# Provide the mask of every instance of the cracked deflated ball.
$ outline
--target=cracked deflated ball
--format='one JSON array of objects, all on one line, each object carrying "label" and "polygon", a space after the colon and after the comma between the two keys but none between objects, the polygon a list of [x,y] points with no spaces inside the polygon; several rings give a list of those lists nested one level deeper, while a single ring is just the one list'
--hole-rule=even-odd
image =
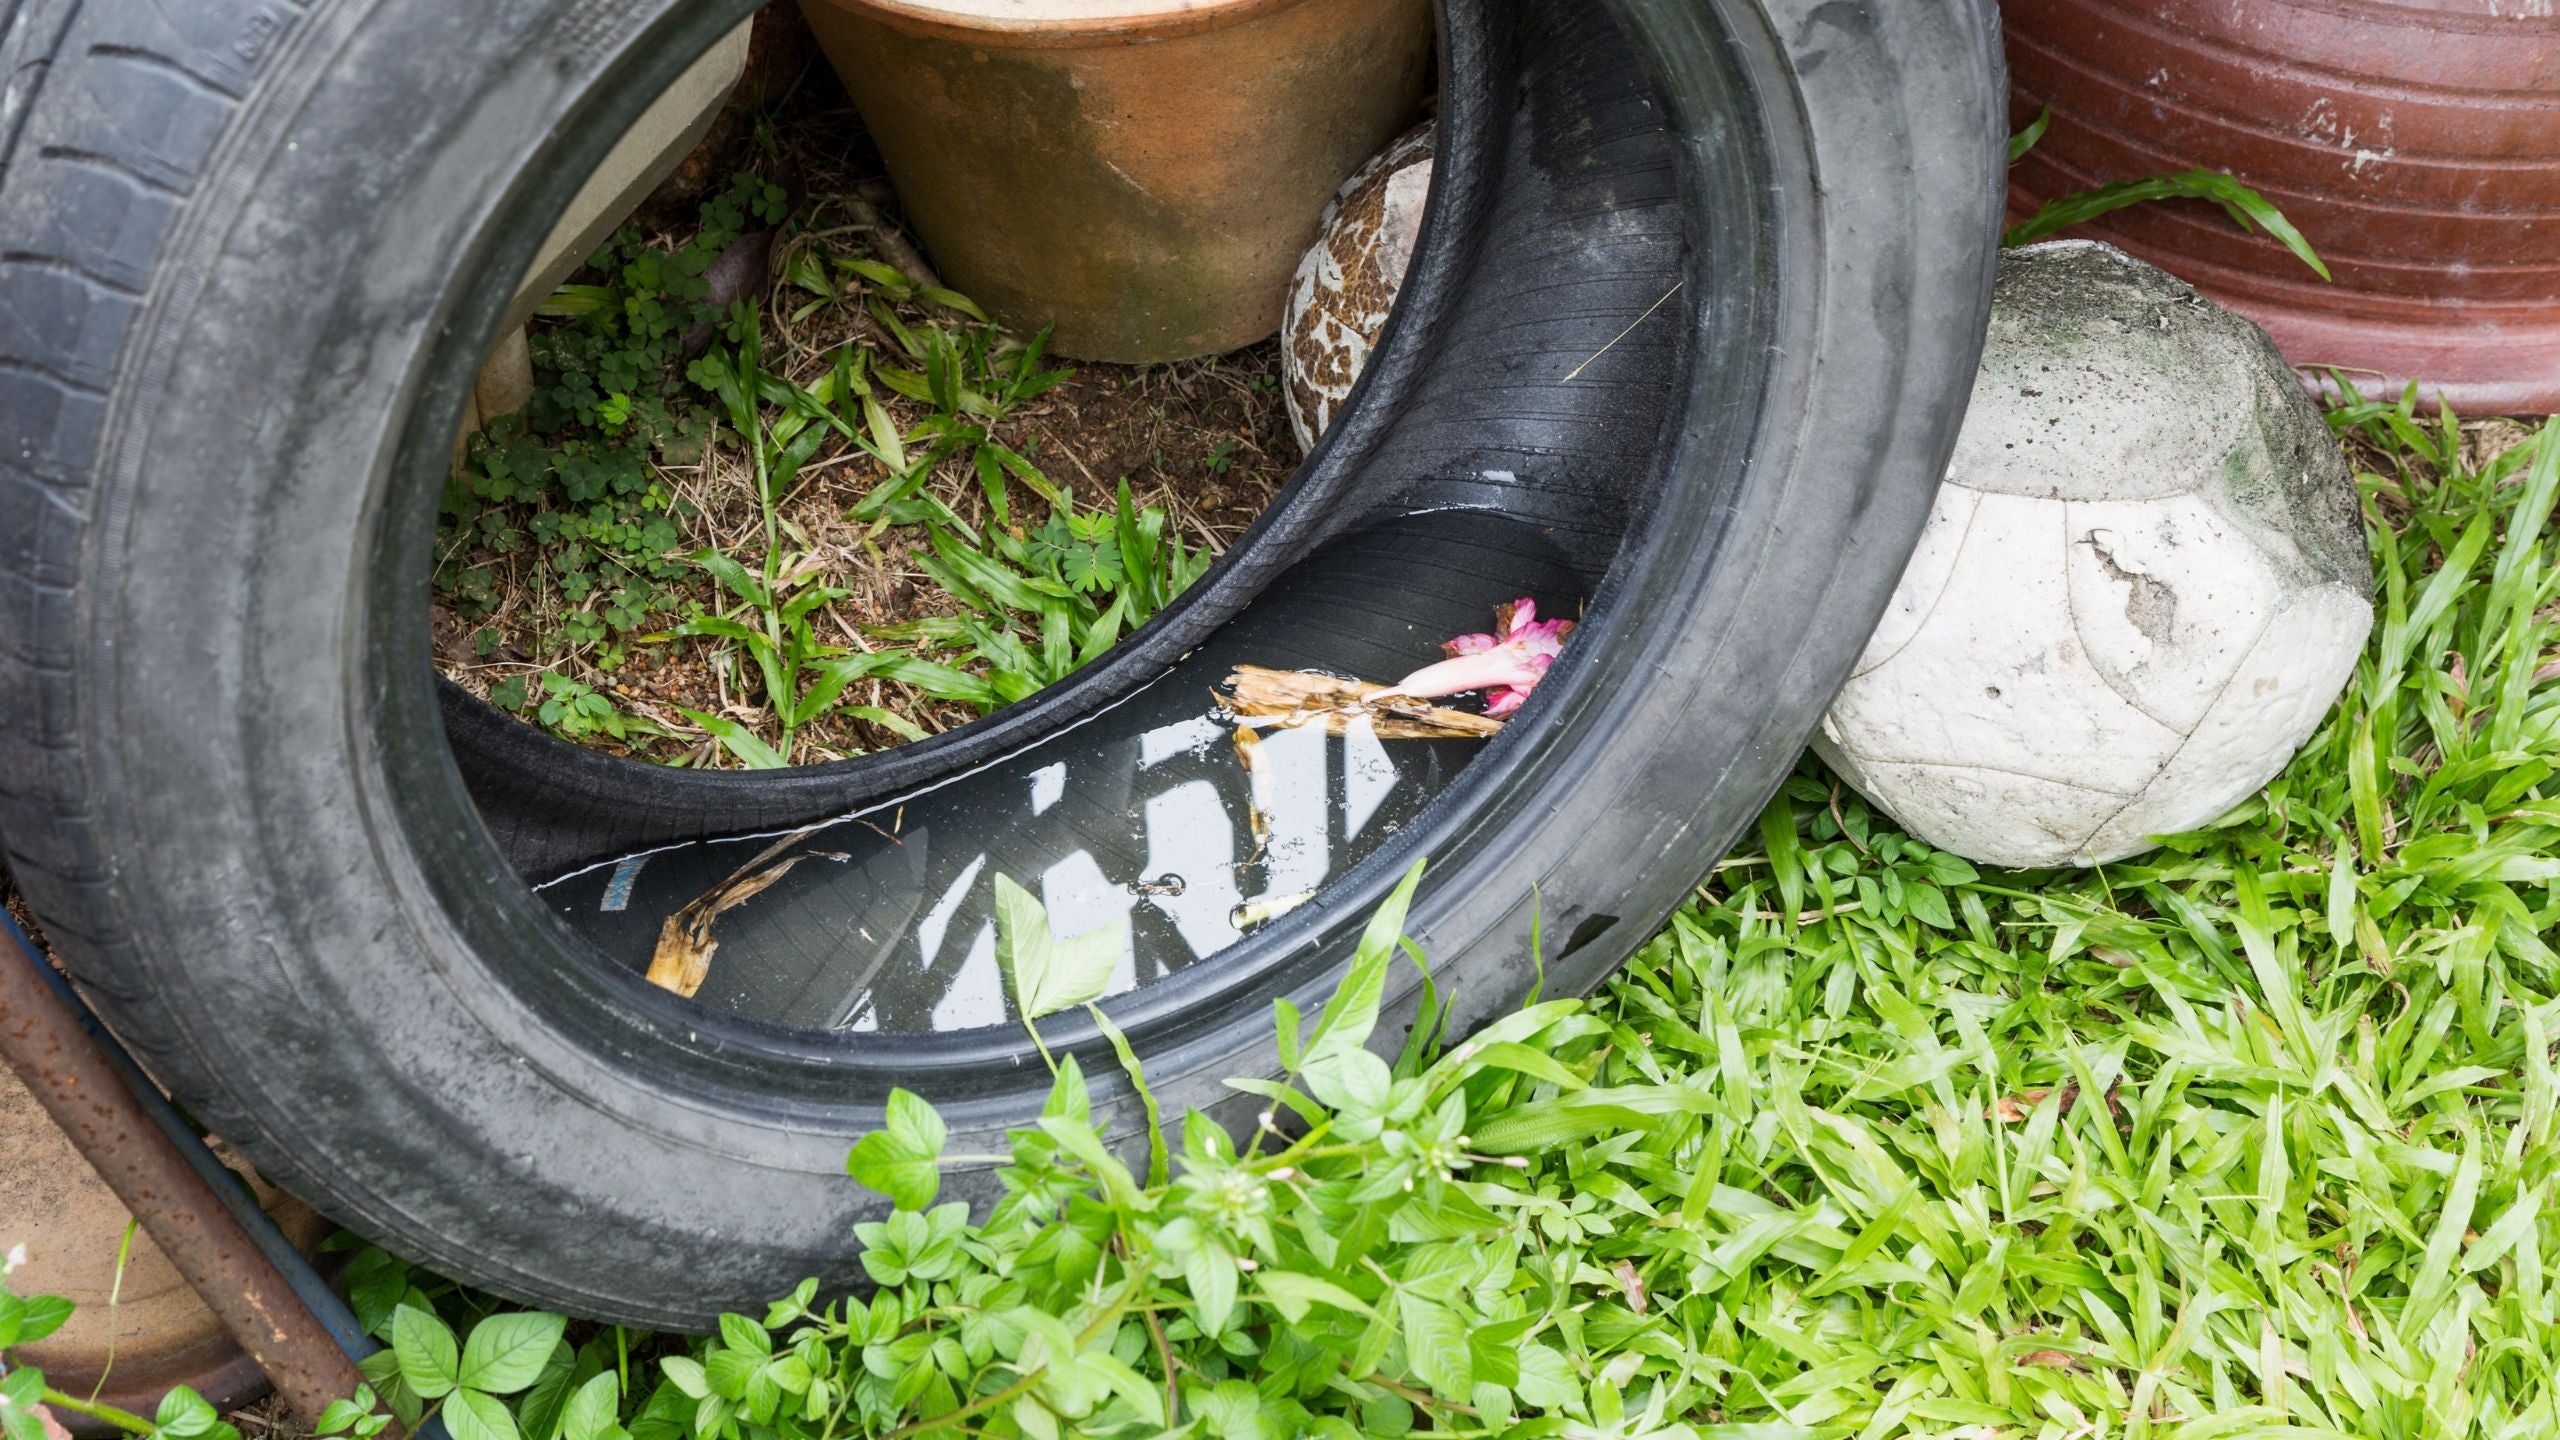
[{"label": "cracked deflated ball", "polygon": [[2103,863],[2147,849],[2151,837],[2205,826],[2267,783],[2309,736],[2352,672],[2371,621],[2371,576],[2352,478],[2316,407],[2264,333],[2164,272],[2094,242],[2056,242],[2004,255],[1984,358],[1944,487],[1895,596],[1815,743],[1832,768],[1926,842],[1982,862],[2014,866]]},{"label": "cracked deflated ball", "polygon": [[1352,390],[1383,328],[1419,241],[1433,167],[1436,127],[1428,120],[1391,144],[1345,181],[1323,215],[1318,239],[1304,254],[1290,286],[1282,325],[1284,388],[1288,413],[1301,449],[1312,449]]}]

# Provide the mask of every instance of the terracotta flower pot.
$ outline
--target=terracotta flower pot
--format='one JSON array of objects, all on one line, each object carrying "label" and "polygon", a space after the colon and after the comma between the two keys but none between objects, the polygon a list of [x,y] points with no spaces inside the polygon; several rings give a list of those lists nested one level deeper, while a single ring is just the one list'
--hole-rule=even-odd
[{"label": "terracotta flower pot", "polygon": [[2011,173],[2013,221],[2052,197],[2101,183],[2200,166],[2232,173],[2280,207],[2333,269],[2326,284],[2267,236],[2246,234],[2202,201],[2133,206],[2067,233],[2105,240],[2164,267],[2266,327],[2296,366],[2342,368],[2367,394],[2416,381],[2465,412],[2543,412],[2560,409],[2560,19],[2547,4],[2493,5],[2486,0],[2004,0],[2014,123],[2053,107],[2050,133]]},{"label": "terracotta flower pot", "polygon": [[1224,352],[1263,339],[1279,327],[1287,282],[1337,185],[1415,117],[1427,85],[1434,20],[1428,0],[801,0],[814,32],[857,103],[905,207],[945,281],[1017,326],[1055,325],[1054,350],[1090,360],[1153,361]]},{"label": "terracotta flower pot", "polygon": [[[69,1324],[40,1343],[15,1348],[9,1358],[42,1368],[53,1387],[85,1398],[102,1385],[101,1401],[148,1415],[170,1387],[184,1383],[224,1409],[264,1393],[267,1382],[147,1234],[135,1233],[121,1274],[116,1264],[131,1215],[13,1073],[0,1066],[0,1248],[23,1243],[30,1257],[10,1282],[21,1294],[59,1294],[77,1306]],[[285,1194],[259,1187],[269,1213],[307,1250],[332,1227]],[[58,1416],[77,1435],[119,1435],[103,1423],[69,1412]]]}]

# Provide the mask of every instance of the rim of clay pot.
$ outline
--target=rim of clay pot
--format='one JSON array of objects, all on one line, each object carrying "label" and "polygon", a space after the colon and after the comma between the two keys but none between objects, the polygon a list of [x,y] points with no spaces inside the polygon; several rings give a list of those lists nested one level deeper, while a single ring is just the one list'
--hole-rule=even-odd
[{"label": "rim of clay pot", "polygon": [[906,32],[1015,48],[1067,48],[1141,44],[1220,29],[1300,5],[1306,0],[810,0],[886,23]]}]

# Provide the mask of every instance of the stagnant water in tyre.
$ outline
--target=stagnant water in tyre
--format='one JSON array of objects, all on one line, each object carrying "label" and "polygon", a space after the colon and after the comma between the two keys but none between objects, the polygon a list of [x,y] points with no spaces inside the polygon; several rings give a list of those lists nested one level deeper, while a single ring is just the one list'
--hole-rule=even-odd
[{"label": "stagnant water in tyre", "polygon": [[1363,724],[1334,737],[1313,726],[1265,731],[1258,775],[1249,780],[1211,691],[1236,663],[1315,669],[1384,681],[1435,658],[1443,638],[1490,627],[1492,606],[1528,593],[1549,613],[1572,613],[1579,599],[1571,568],[1536,528],[1482,513],[1410,517],[1334,547],[1286,576],[1247,614],[1131,700],[991,766],[807,831],[705,840],[601,861],[536,887],[544,899],[614,963],[645,971],[667,918],[738,878],[787,866],[771,884],[710,922],[716,945],[698,1001],[753,1019],[818,1030],[947,1031],[1009,1022],[1013,1003],[996,957],[994,878],[1007,875],[1042,901],[1062,938],[1126,922],[1128,939],[1110,980],[1112,993],[1134,989],[1215,955],[1387,843],[1481,751],[1484,741],[1381,740]]},{"label": "stagnant water in tyre", "polygon": [[949,1030],[999,1023],[1011,1013],[995,950],[993,880],[1005,873],[1042,900],[1060,937],[1125,922],[1129,939],[1109,985],[1113,994],[1143,985],[1228,947],[1255,925],[1305,901],[1328,877],[1380,846],[1466,763],[1467,742],[1382,742],[1365,729],[1337,739],[1314,727],[1274,731],[1263,740],[1265,843],[1256,846],[1248,787],[1225,724],[1203,702],[1189,715],[1128,738],[1083,743],[1072,733],[984,773],[961,805],[926,794],[798,835],[779,854],[765,855],[781,837],[743,837],[636,855],[544,887],[543,895],[621,958],[646,963],[664,918],[761,858],[750,874],[800,857],[772,887],[713,921],[718,944],[698,1000],[753,1018],[818,1029]]}]

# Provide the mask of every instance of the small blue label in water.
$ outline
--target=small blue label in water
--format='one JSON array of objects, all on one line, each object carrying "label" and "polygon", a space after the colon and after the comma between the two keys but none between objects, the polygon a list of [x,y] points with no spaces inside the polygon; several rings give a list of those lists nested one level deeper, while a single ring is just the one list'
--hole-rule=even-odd
[{"label": "small blue label in water", "polygon": [[608,913],[626,911],[636,879],[648,859],[646,854],[627,857],[618,863],[605,888],[600,909]]}]

